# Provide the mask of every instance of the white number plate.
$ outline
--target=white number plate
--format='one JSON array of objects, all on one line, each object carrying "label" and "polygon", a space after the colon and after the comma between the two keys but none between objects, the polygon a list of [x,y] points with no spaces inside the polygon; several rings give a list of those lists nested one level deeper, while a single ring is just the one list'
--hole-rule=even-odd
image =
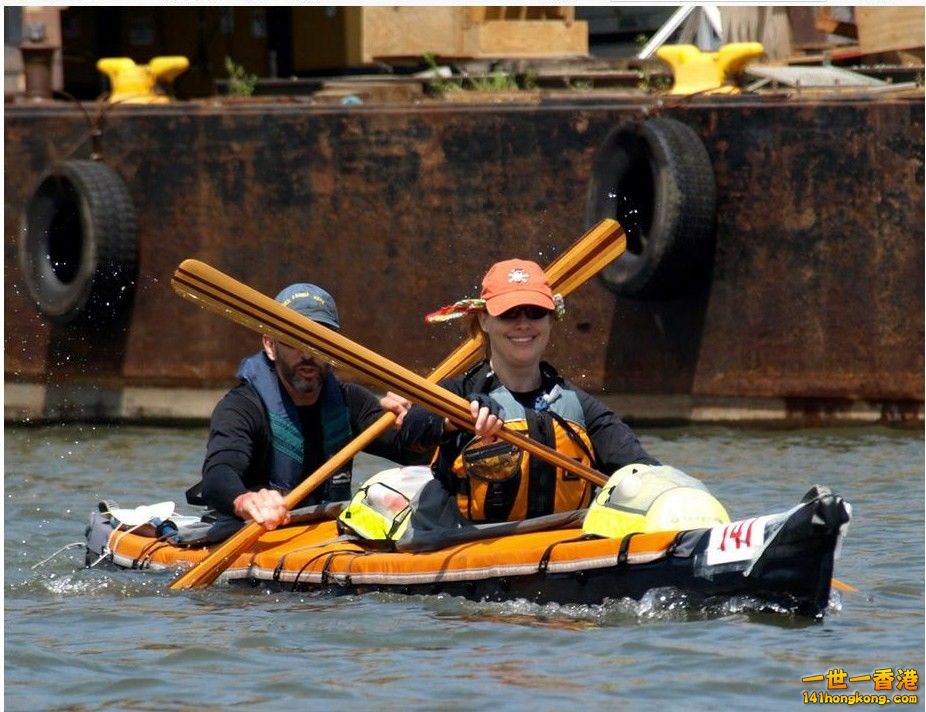
[{"label": "white number plate", "polygon": [[768,515],[759,517],[737,521],[729,524],[712,528],[707,551],[707,564],[712,565],[749,560],[762,548],[765,542],[765,523],[775,515]]}]

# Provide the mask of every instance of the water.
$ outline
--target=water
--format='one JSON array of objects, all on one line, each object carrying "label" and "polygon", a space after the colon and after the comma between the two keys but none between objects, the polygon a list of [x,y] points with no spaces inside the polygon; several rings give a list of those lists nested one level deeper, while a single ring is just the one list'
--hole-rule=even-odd
[{"label": "water", "polygon": [[[172,575],[82,568],[84,551],[70,548],[33,571],[31,567],[69,542],[81,541],[89,511],[104,497],[129,507],[170,498],[182,503],[184,489],[195,481],[204,450],[206,430],[83,426],[5,430],[5,710],[193,710],[248,705],[253,709],[328,709],[337,704],[408,710],[573,710],[635,710],[804,709],[802,690],[824,690],[825,683],[801,683],[801,678],[838,668],[855,677],[883,668],[913,668],[924,675],[924,432],[873,428],[766,430],[695,427],[639,431],[646,448],[661,459],[707,481],[735,518],[787,509],[816,481],[829,486],[853,503],[854,517],[835,576],[862,591],[834,595],[823,623],[750,611],[735,604],[711,611],[689,611],[655,594],[640,602],[616,602],[598,606],[536,606],[521,602],[481,604],[448,597],[340,596],[276,593],[226,585],[187,594],[167,591]],[[384,462],[365,457],[358,462],[361,477],[376,471]],[[876,694],[871,681],[848,683],[847,693]]]}]

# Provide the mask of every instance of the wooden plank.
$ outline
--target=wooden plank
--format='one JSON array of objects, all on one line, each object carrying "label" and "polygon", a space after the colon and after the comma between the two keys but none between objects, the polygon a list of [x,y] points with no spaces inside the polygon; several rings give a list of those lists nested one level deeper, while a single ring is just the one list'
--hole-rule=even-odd
[{"label": "wooden plank", "polygon": [[423,95],[422,81],[412,78],[397,81],[361,80],[333,80],[325,81],[321,89],[313,93],[313,98],[330,103],[336,103],[349,96],[356,96],[365,102],[372,101],[379,103],[389,102],[398,103],[412,102]]},{"label": "wooden plank", "polygon": [[468,16],[464,8],[448,6],[370,6],[361,8],[363,17],[362,28],[362,62],[371,63],[381,58],[420,57],[429,52],[442,56],[460,56],[463,50],[464,19]]},{"label": "wooden plank", "polygon": [[466,19],[473,24],[478,24],[485,21],[487,18],[487,13],[494,8],[484,6],[480,6],[476,7],[466,7]]},{"label": "wooden plank", "polygon": [[483,6],[468,8],[469,14],[473,21],[479,23],[496,20],[559,20],[567,22],[573,22],[575,18],[575,8],[563,6]]},{"label": "wooden plank", "polygon": [[[440,57],[469,58],[584,56],[588,54],[588,29],[585,21],[566,22],[562,19],[524,19],[536,8],[518,7],[392,6],[371,6],[352,9],[362,13],[360,62],[367,63],[390,59],[422,57],[425,53],[432,52]],[[552,15],[560,17],[569,14],[558,8],[537,8],[546,17]],[[512,16],[519,19],[492,19]]]},{"label": "wooden plank", "polygon": [[908,6],[888,7],[862,6],[854,8],[858,30],[859,46],[864,53],[869,54],[902,50],[911,50],[924,47],[924,6]]},{"label": "wooden plank", "polygon": [[464,51],[466,55],[473,58],[583,56],[588,55],[588,31],[587,22],[579,21],[569,24],[560,21],[542,20],[521,20],[519,21],[492,21],[470,28],[464,35]]}]

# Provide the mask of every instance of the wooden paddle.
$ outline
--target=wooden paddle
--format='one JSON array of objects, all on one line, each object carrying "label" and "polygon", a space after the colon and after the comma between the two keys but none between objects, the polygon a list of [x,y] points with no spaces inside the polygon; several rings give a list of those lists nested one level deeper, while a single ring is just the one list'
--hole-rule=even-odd
[{"label": "wooden paddle", "polygon": [[[626,237],[620,225],[615,220],[605,219],[589,230],[547,268],[546,273],[554,291],[566,296],[623,253],[626,248]],[[238,555],[256,541],[265,530],[260,524],[249,522],[235,534],[217,547],[202,561],[176,579],[169,588],[176,590],[209,586]],[[395,414],[387,412],[284,497],[284,504],[289,511],[312,493],[352,458],[389,428],[395,422]],[[435,382],[459,372],[479,358],[482,344],[482,338],[470,338],[449,355],[429,376],[429,380]]]},{"label": "wooden paddle", "polygon": [[[471,428],[472,420],[468,401],[402,366],[288,308],[216,269],[200,261],[187,259],[175,270],[172,285],[177,292],[206,308],[262,334],[266,334],[303,352],[315,354],[335,367],[347,368],[367,381],[397,393],[464,428]],[[597,485],[603,485],[607,479],[604,475],[555,450],[514,431],[502,427],[498,434],[499,438]]]},{"label": "wooden paddle", "polygon": [[832,579],[832,586],[838,590],[845,592],[857,592],[860,590],[853,586],[834,577]]}]

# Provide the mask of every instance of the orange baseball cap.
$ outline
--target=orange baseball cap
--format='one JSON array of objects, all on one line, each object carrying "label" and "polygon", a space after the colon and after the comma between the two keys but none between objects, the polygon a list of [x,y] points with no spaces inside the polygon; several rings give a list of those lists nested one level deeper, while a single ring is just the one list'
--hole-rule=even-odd
[{"label": "orange baseball cap", "polygon": [[538,264],[532,261],[519,259],[512,259],[495,263],[489,270],[483,279],[481,297],[485,300],[487,312],[492,316],[497,316],[514,307],[521,306],[537,306],[553,311],[555,306],[551,287],[544,271]]}]

